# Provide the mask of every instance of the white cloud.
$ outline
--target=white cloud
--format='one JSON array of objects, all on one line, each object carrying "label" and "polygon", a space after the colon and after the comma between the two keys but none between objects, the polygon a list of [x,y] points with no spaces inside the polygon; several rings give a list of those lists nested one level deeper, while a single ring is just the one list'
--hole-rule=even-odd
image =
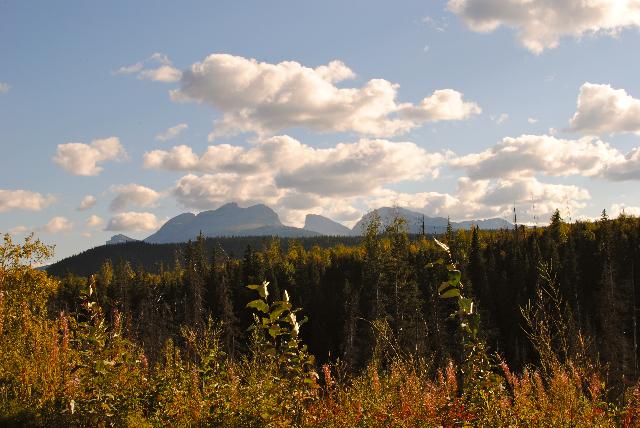
[{"label": "white cloud", "polygon": [[20,235],[25,234],[31,231],[32,229],[26,226],[22,225],[8,229],[8,233],[12,235]]},{"label": "white cloud", "polygon": [[[144,79],[169,83],[179,81],[182,75],[181,71],[173,67],[171,61],[165,54],[159,53],[154,53],[148,58],[142,61],[137,62],[131,65],[121,67],[112,74],[137,74],[138,79]],[[154,68],[143,68],[150,63],[157,66]]]},{"label": "white cloud", "polygon": [[53,159],[53,161],[67,171],[75,175],[88,176],[93,176],[99,174],[103,168],[98,164],[108,161],[116,161],[126,159],[127,155],[125,150],[117,137],[109,137],[111,138],[93,140],[90,144],[72,142],[58,145],[56,154]]},{"label": "white cloud", "polygon": [[[145,168],[177,170],[206,173],[202,178],[191,175],[183,178],[180,195],[192,195],[196,179],[209,189],[208,194],[222,195],[234,188],[228,195],[244,195],[249,201],[254,193],[257,197],[262,194],[278,196],[284,189],[324,196],[344,196],[365,195],[387,184],[436,176],[438,172],[438,166],[444,162],[446,154],[428,152],[413,143],[363,139],[353,143],[341,143],[331,148],[319,149],[303,144],[289,136],[276,136],[261,141],[248,148],[226,144],[210,146],[200,158],[187,146],[178,146],[168,150],[155,150],[144,154],[144,164]],[[208,203],[204,199],[199,203]],[[219,191],[212,192],[213,187]]]},{"label": "white cloud", "polygon": [[640,216],[640,207],[631,206],[627,206],[624,204],[613,204],[608,214],[612,218],[616,218],[622,214],[634,216]]},{"label": "white cloud", "polygon": [[0,82],[0,94],[10,92],[8,91],[12,88],[11,87],[9,84],[2,82]]},{"label": "white cloud", "polygon": [[305,127],[318,132],[353,132],[364,135],[384,137],[404,133],[427,122],[446,120],[462,120],[482,111],[476,104],[464,101],[461,93],[450,89],[439,90],[416,105],[409,103],[397,103],[396,98],[398,85],[382,79],[372,79],[359,88],[338,88],[335,84],[354,77],[354,72],[338,60],[314,69],[293,61],[286,61],[276,64],[225,54],[212,54],[200,63],[196,63],[183,72],[180,89],[171,92],[174,101],[190,101],[207,104],[221,111],[224,115],[217,123],[209,139],[245,132],[269,134],[288,128]]},{"label": "white cloud", "polygon": [[79,211],[84,211],[89,209],[93,207],[97,203],[97,199],[92,195],[86,195],[82,200],[80,204],[77,209]]},{"label": "white cloud", "polygon": [[508,137],[492,147],[482,152],[471,154],[452,160],[451,164],[456,167],[465,168],[469,176],[473,178],[492,178],[505,177],[532,176],[538,173],[553,176],[583,175],[588,176],[598,176],[605,175],[608,168],[618,169],[624,162],[624,156],[619,151],[603,141],[590,137],[585,137],[578,140],[565,140],[546,135],[523,135],[516,138]]},{"label": "white cloud", "polygon": [[56,199],[51,195],[44,195],[40,193],[26,190],[12,190],[0,189],[0,213],[15,210],[40,211],[53,203]]},{"label": "white cloud", "polygon": [[386,186],[400,182],[421,180],[437,176],[439,166],[444,163],[448,153],[429,153],[413,143],[363,139],[353,143],[342,143],[325,149],[313,148],[287,136],[278,136],[262,140],[247,147],[222,144],[211,146],[199,157],[187,146],[180,146],[167,150],[157,150],[144,154],[144,165],[148,168],[176,170],[192,172],[178,179],[172,191],[173,196],[185,207],[200,209],[211,209],[231,200],[246,204],[265,203],[277,209],[284,220],[300,225],[304,220],[304,215],[310,212],[329,216],[334,219],[352,221],[363,211],[354,205],[369,197],[378,193]]},{"label": "white cloud", "polygon": [[238,174],[227,173],[199,175],[189,174],[182,177],[177,181],[173,190],[173,195],[184,207],[203,209],[212,209],[230,200],[253,204],[262,202],[272,206],[276,204],[284,192],[276,187],[271,176],[259,175],[250,175],[243,177]]},{"label": "white cloud", "polygon": [[442,18],[433,18],[429,16],[425,16],[422,20],[422,22],[426,24],[433,29],[439,32],[444,32],[446,29],[448,25],[446,19]]},{"label": "white cloud", "polygon": [[[244,204],[265,203],[275,208],[287,223],[301,225],[306,213],[321,214],[349,224],[358,219],[364,209],[394,204],[422,210],[432,215],[449,215],[457,219],[493,217],[509,217],[514,202],[529,207],[535,202],[537,216],[546,216],[558,207],[570,206],[575,210],[581,209],[590,196],[586,190],[576,186],[540,182],[533,176],[539,165],[538,153],[551,154],[556,157],[543,166],[551,173],[566,173],[568,168],[578,171],[601,171],[601,165],[587,154],[597,148],[605,155],[620,154],[604,143],[587,139],[567,143],[548,137],[526,136],[504,143],[505,147],[474,155],[479,160],[475,176],[459,178],[457,191],[452,194],[434,192],[402,193],[389,188],[395,183],[436,178],[439,167],[450,160],[451,153],[429,153],[412,143],[394,143],[384,140],[362,140],[325,149],[312,148],[286,136],[267,138],[249,147],[222,144],[211,146],[199,157],[188,146],[179,146],[166,151],[158,150],[145,154],[145,167],[152,168],[191,171],[176,182],[172,194],[183,206],[199,209],[212,209],[232,199]],[[519,156],[523,160],[505,157],[514,145],[517,151],[520,145],[532,153]],[[545,147],[537,148],[538,138],[543,138],[542,142],[551,146],[570,144],[558,153]],[[473,168],[472,157],[463,157],[452,161],[465,168]],[[514,170],[504,167],[496,173],[494,166],[482,162],[503,163]],[[522,216],[534,215],[523,208]]]},{"label": "white cloud", "polygon": [[167,65],[163,65],[159,67],[154,69],[143,70],[139,73],[138,78],[143,79],[162,82],[169,83],[175,82],[179,81],[182,75],[181,71],[171,66]]},{"label": "white cloud", "polygon": [[[154,150],[150,152],[146,152],[143,157],[143,164],[145,168],[153,169],[180,170],[186,171],[189,170],[196,170],[200,169],[200,160],[197,155],[195,155],[190,147],[185,145],[178,145],[180,146],[175,146],[168,150]],[[227,145],[221,145],[224,147],[232,147]]]},{"label": "white cloud", "polygon": [[521,221],[532,222],[535,217],[544,221],[551,215],[556,208],[569,206],[575,212],[585,207],[584,201],[591,199],[588,191],[577,186],[545,183],[540,182],[534,177],[491,180],[480,180],[461,177],[458,181],[458,188],[454,194],[434,192],[404,193],[387,190],[378,197],[368,200],[370,208],[396,205],[418,210],[432,215],[449,216],[455,220],[466,220],[496,217],[511,220],[514,203],[516,204],[518,215]]},{"label": "white cloud", "polygon": [[51,219],[45,226],[40,229],[47,233],[53,234],[70,231],[73,227],[73,223],[65,217],[60,216],[56,216]]},{"label": "white cloud", "polygon": [[104,231],[147,231],[154,230],[160,227],[162,223],[158,220],[154,214],[147,212],[126,212],[113,215]]},{"label": "white cloud", "polygon": [[177,137],[179,134],[188,128],[188,125],[185,123],[181,123],[177,125],[172,127],[171,127],[155,136],[155,139],[159,141],[167,141]]},{"label": "white cloud", "polygon": [[100,227],[104,224],[104,220],[100,217],[96,215],[92,215],[87,219],[86,224],[86,226],[90,228],[96,228]]},{"label": "white cloud", "polygon": [[617,181],[632,180],[640,180],[640,148],[634,148],[622,157],[622,156],[615,162],[610,163],[603,172],[603,176],[611,180]]},{"label": "white cloud", "polygon": [[540,54],[546,49],[557,47],[563,37],[581,38],[583,35],[596,34],[614,35],[626,28],[640,27],[640,4],[635,0],[449,0],[448,9],[460,17],[471,30],[479,32],[491,32],[502,26],[515,28],[519,42],[525,47],[536,54]]},{"label": "white cloud", "polygon": [[634,98],[623,89],[615,89],[608,85],[587,83],[581,86],[577,104],[577,110],[570,122],[570,130],[586,134],[635,133],[640,135],[640,99]]},{"label": "white cloud", "polygon": [[169,65],[172,63],[168,56],[165,54],[158,52],[151,54],[151,56],[147,59],[163,65]]},{"label": "white cloud", "polygon": [[534,124],[538,122],[539,120],[537,118],[529,117],[527,120],[528,123],[530,124]]},{"label": "white cloud", "polygon": [[535,202],[541,212],[549,214],[559,206],[564,206],[567,201],[578,208],[585,206],[578,201],[589,200],[591,196],[587,190],[574,185],[551,184],[539,182],[535,177],[523,178],[525,179],[498,180],[496,184],[489,188],[477,201],[489,206],[502,207],[503,211],[513,205],[514,201],[522,203]]},{"label": "white cloud", "polygon": [[132,74],[140,72],[143,68],[143,62],[137,62],[133,64],[128,66],[122,66],[112,74]]},{"label": "white cloud", "polygon": [[138,184],[130,183],[131,184],[124,185],[112,186],[111,191],[118,194],[110,203],[110,209],[113,211],[121,211],[130,206],[147,207],[155,206],[156,202],[162,197],[161,193],[147,187]]},{"label": "white cloud", "polygon": [[504,123],[509,119],[509,115],[507,113],[503,113],[496,117],[492,116],[491,118],[496,124],[500,125]]}]

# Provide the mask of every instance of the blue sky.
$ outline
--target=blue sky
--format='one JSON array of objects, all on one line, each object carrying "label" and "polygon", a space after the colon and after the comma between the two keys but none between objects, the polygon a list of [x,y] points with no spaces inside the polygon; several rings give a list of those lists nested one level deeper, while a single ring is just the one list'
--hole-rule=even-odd
[{"label": "blue sky", "polygon": [[141,239],[178,212],[212,209],[229,200],[245,205],[262,202],[274,207],[286,224],[301,225],[306,213],[322,214],[349,225],[375,206],[395,204],[455,219],[506,217],[515,202],[522,220],[545,219],[556,206],[567,218],[594,217],[601,211],[639,213],[640,136],[640,33],[640,8],[631,1],[603,0],[588,8],[577,0],[553,1],[453,0],[449,1],[249,2],[226,1],[0,2],[0,229],[19,237],[33,231],[47,242],[57,244],[56,259],[98,245],[117,232]]}]

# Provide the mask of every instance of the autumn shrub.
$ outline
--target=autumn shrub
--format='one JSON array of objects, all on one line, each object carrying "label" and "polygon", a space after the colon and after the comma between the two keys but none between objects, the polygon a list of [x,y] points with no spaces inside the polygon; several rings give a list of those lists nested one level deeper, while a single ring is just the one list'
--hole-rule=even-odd
[{"label": "autumn shrub", "polygon": [[449,320],[456,328],[461,354],[438,368],[433,359],[404,350],[386,318],[367,322],[375,341],[368,364],[359,371],[339,360],[318,365],[299,335],[305,320],[286,292],[274,297],[267,282],[247,287],[258,296],[247,304],[255,319],[249,333],[248,350],[236,358],[225,353],[224,333],[226,326],[213,318],[180,328],[180,334],[168,340],[151,364],[134,332],[130,330],[117,308],[106,318],[96,290],[96,277],[90,277],[81,287],[77,311],[51,312],[49,302],[59,283],[33,266],[49,257],[52,249],[31,238],[18,245],[6,235],[0,251],[0,425],[61,427],[84,426],[355,427],[525,427],[640,426],[640,385],[629,388],[623,397],[611,397],[602,371],[589,347],[589,341],[577,330],[549,272],[531,304],[522,310],[528,334],[539,360],[516,372],[498,355],[489,355],[479,330],[481,326],[472,298],[462,283],[462,276],[445,245],[440,245],[446,256],[432,264],[434,269],[442,269],[446,279],[437,290],[441,299],[455,303]]}]

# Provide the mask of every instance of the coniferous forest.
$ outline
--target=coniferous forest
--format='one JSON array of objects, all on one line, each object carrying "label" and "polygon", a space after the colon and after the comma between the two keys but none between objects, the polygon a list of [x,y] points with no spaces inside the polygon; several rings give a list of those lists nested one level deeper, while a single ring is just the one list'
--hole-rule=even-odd
[{"label": "coniferous forest", "polygon": [[306,248],[293,240],[284,248],[279,240],[268,241],[260,248],[247,247],[242,257],[234,258],[214,247],[206,248],[204,237],[176,249],[173,263],[152,273],[123,261],[106,260],[92,275],[56,277],[30,266],[48,259],[53,249],[32,238],[17,244],[7,234],[0,249],[0,423],[15,426],[493,426],[636,426],[640,425],[637,270],[640,265],[640,218],[625,216],[565,224],[556,211],[548,227],[487,231],[451,231],[435,238],[407,235],[401,218],[380,233],[375,217],[360,243]]}]

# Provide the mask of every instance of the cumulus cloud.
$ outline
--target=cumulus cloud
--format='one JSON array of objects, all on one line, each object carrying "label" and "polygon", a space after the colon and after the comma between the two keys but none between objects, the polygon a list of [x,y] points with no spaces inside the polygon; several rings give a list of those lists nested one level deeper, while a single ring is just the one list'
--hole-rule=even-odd
[{"label": "cumulus cloud", "polygon": [[86,226],[90,228],[96,228],[100,227],[104,224],[104,220],[100,217],[96,215],[92,215],[87,219],[86,224]]},{"label": "cumulus cloud", "polygon": [[47,233],[53,234],[70,231],[73,227],[73,223],[65,217],[61,216],[56,216],[51,219],[46,225],[41,228],[41,230]]},{"label": "cumulus cloud", "polygon": [[538,209],[546,213],[550,213],[556,208],[563,205],[567,201],[573,201],[573,205],[577,207],[584,207],[579,201],[590,199],[590,195],[587,190],[574,185],[552,184],[539,182],[535,177],[530,177],[524,179],[498,180],[496,184],[489,188],[477,201],[489,206],[506,207],[512,206],[514,201],[525,202],[533,201],[538,203]]},{"label": "cumulus cloud", "polygon": [[155,136],[155,139],[159,141],[167,141],[177,137],[179,134],[188,128],[188,125],[185,123],[181,123],[177,125],[172,127],[171,127]]},{"label": "cumulus cloud", "polygon": [[[280,196],[284,189],[323,196],[342,196],[365,195],[386,184],[437,176],[439,165],[445,161],[446,154],[430,153],[413,143],[363,139],[353,143],[340,143],[333,147],[321,149],[306,145],[288,136],[278,136],[262,140],[248,148],[226,144],[210,146],[202,156],[197,156],[188,146],[178,146],[168,150],[155,150],[144,155],[145,168],[176,170],[205,173],[201,178],[192,174],[183,178],[177,188],[183,202],[191,200],[197,201],[203,193],[243,195],[247,200],[251,199],[250,194]],[[201,187],[195,185],[196,180],[210,191],[204,192]],[[186,194],[195,196],[185,200]],[[200,203],[207,203],[206,198]]]},{"label": "cumulus cloud", "polygon": [[9,84],[2,82],[0,82],[0,94],[10,92],[8,91],[12,88],[11,87]]},{"label": "cumulus cloud", "polygon": [[[263,139],[245,147],[226,144],[212,145],[201,154],[196,154],[189,146],[177,146],[167,150],[155,150],[144,154],[144,167],[149,168],[183,171],[188,173],[177,180],[171,192],[178,202],[189,208],[212,209],[232,199],[243,204],[265,203],[275,208],[287,224],[302,225],[306,213],[320,214],[352,225],[367,208],[374,208],[384,205],[397,205],[417,209],[432,215],[450,216],[455,219],[466,219],[496,217],[509,218],[514,202],[518,205],[519,217],[524,219],[545,218],[560,206],[578,212],[590,198],[589,192],[579,186],[541,182],[535,175],[563,176],[575,174],[612,178],[612,171],[623,171],[620,165],[629,165],[631,155],[625,156],[604,142],[591,137],[578,140],[562,140],[549,136],[526,136],[508,138],[486,151],[457,158],[451,153],[430,153],[415,144],[365,139],[350,143],[343,143],[327,148],[314,148],[285,135]],[[428,186],[429,180],[438,177],[439,167],[450,165],[465,170],[466,176],[459,178],[457,189],[451,193],[432,192],[405,193],[394,190],[394,184],[402,182],[421,182]]]},{"label": "cumulus cloud", "polygon": [[51,195],[44,195],[40,193],[26,190],[12,190],[0,189],[0,213],[15,210],[39,211],[50,205],[55,201],[55,197]]},{"label": "cumulus cloud", "polygon": [[497,117],[493,116],[491,118],[496,124],[500,125],[504,123],[509,119],[509,115],[507,113],[503,113],[498,116]]},{"label": "cumulus cloud", "polygon": [[452,160],[452,165],[461,168],[465,168],[470,177],[479,179],[520,176],[527,175],[531,176],[537,173],[554,176],[582,175],[589,176],[595,176],[602,175],[610,166],[619,164],[623,161],[624,157],[619,151],[603,141],[590,137],[585,137],[578,140],[568,140],[546,135],[523,135],[517,138],[507,137],[493,147],[479,153],[474,153]]},{"label": "cumulus cloud", "polygon": [[222,112],[223,116],[216,123],[210,139],[245,132],[254,132],[260,134],[272,134],[280,130],[298,127],[305,127],[318,132],[353,132],[364,135],[383,137],[404,133],[427,122],[465,119],[482,111],[476,103],[464,101],[462,94],[452,89],[438,90],[417,104],[396,102],[398,85],[383,79],[371,79],[360,88],[338,88],[336,84],[354,77],[355,73],[339,60],[312,69],[297,62],[287,61],[273,64],[227,54],[213,54],[183,71],[180,88],[171,92],[173,101],[189,101],[207,104]]},{"label": "cumulus cloud", "polygon": [[615,181],[636,180],[640,180],[640,148],[634,148],[629,152],[615,162],[610,163],[603,172],[604,177]]},{"label": "cumulus cloud", "polygon": [[490,180],[479,180],[466,177],[459,178],[456,192],[452,194],[435,192],[404,193],[387,190],[380,196],[369,200],[370,208],[395,205],[411,208],[433,215],[448,216],[456,220],[468,220],[495,217],[511,219],[513,207],[516,203],[519,219],[532,222],[534,218],[543,219],[549,218],[556,208],[569,206],[575,212],[585,207],[585,201],[590,199],[590,193],[585,189],[572,185],[544,183],[533,177]]},{"label": "cumulus cloud", "polygon": [[107,231],[148,231],[158,229],[161,225],[161,221],[158,220],[154,214],[147,212],[125,212],[117,214],[112,217],[104,230]]},{"label": "cumulus cloud", "polygon": [[97,199],[92,195],[86,195],[82,200],[80,204],[77,209],[79,211],[84,211],[89,209],[93,207],[97,203]]},{"label": "cumulus cloud", "polygon": [[182,177],[177,181],[173,190],[173,194],[178,201],[186,207],[201,209],[210,209],[225,203],[231,198],[237,201],[251,204],[263,202],[269,205],[275,205],[284,193],[274,185],[271,177],[260,175],[252,175],[245,177],[241,177],[237,174],[227,173],[220,173],[216,174],[207,174],[199,175],[189,174]]},{"label": "cumulus cloud", "polygon": [[484,151],[450,159],[450,165],[456,168],[463,168],[471,178],[480,179],[507,177],[532,176],[539,174],[550,176],[564,176],[577,175],[601,178],[614,181],[640,180],[640,148],[635,148],[625,154],[602,140],[592,137],[585,137],[575,140],[560,139],[549,135],[523,135],[516,138],[508,137]]},{"label": "cumulus cloud", "polygon": [[640,27],[640,4],[635,0],[495,0],[449,0],[448,9],[457,15],[472,30],[478,32],[491,32],[502,26],[515,29],[520,44],[538,55],[546,49],[557,47],[563,37],[579,38],[589,34],[601,34],[614,35],[626,28]]},{"label": "cumulus cloud", "polygon": [[529,117],[527,120],[528,123],[530,124],[534,124],[538,122],[539,120],[537,118]]},{"label": "cumulus cloud", "polygon": [[610,209],[609,214],[612,218],[615,218],[621,215],[621,214],[635,216],[640,216],[640,207],[632,206],[628,206],[624,204],[613,204]]},{"label": "cumulus cloud", "polygon": [[25,234],[31,231],[32,229],[28,227],[23,225],[19,225],[8,230],[8,233],[12,235],[20,235]]},{"label": "cumulus cloud", "polygon": [[588,134],[635,133],[640,135],[640,99],[634,98],[623,89],[615,89],[608,85],[587,83],[581,86],[577,104],[577,110],[570,122],[570,127],[572,131]]},{"label": "cumulus cloud", "polygon": [[57,152],[53,159],[54,162],[71,174],[85,176],[94,176],[100,173],[104,169],[98,164],[109,161],[117,161],[126,159],[127,155],[125,150],[117,137],[110,137],[110,138],[94,140],[89,144],[74,142],[57,145]]},{"label": "cumulus cloud", "polygon": [[[159,53],[154,53],[148,58],[142,61],[137,62],[131,65],[121,67],[112,74],[137,74],[138,79],[143,79],[162,82],[170,83],[179,81],[182,75],[181,71],[173,67],[171,61],[165,54]],[[145,66],[150,66],[150,68],[145,68]]]},{"label": "cumulus cloud", "polygon": [[110,209],[113,211],[121,211],[131,206],[144,207],[153,207],[162,195],[158,192],[150,188],[133,183],[125,185],[120,185],[111,187],[111,191],[117,194],[110,204]]},{"label": "cumulus cloud", "polygon": [[159,67],[154,69],[143,70],[139,73],[138,78],[169,83],[179,81],[182,75],[181,71],[171,66],[167,65],[163,65]]},{"label": "cumulus cloud", "polygon": [[244,204],[265,203],[277,209],[284,221],[301,224],[306,213],[327,215],[338,220],[352,221],[363,211],[353,205],[381,191],[384,187],[395,183],[433,178],[438,175],[438,167],[444,163],[449,153],[430,153],[413,143],[364,139],[351,143],[343,143],[327,148],[314,148],[287,136],[278,136],[261,140],[247,147],[224,144],[210,146],[202,155],[196,155],[189,146],[178,146],[168,150],[155,150],[144,155],[144,166],[148,168],[184,171],[190,173],[177,180],[171,192],[178,202],[187,207],[198,209],[212,209],[232,199]]}]

